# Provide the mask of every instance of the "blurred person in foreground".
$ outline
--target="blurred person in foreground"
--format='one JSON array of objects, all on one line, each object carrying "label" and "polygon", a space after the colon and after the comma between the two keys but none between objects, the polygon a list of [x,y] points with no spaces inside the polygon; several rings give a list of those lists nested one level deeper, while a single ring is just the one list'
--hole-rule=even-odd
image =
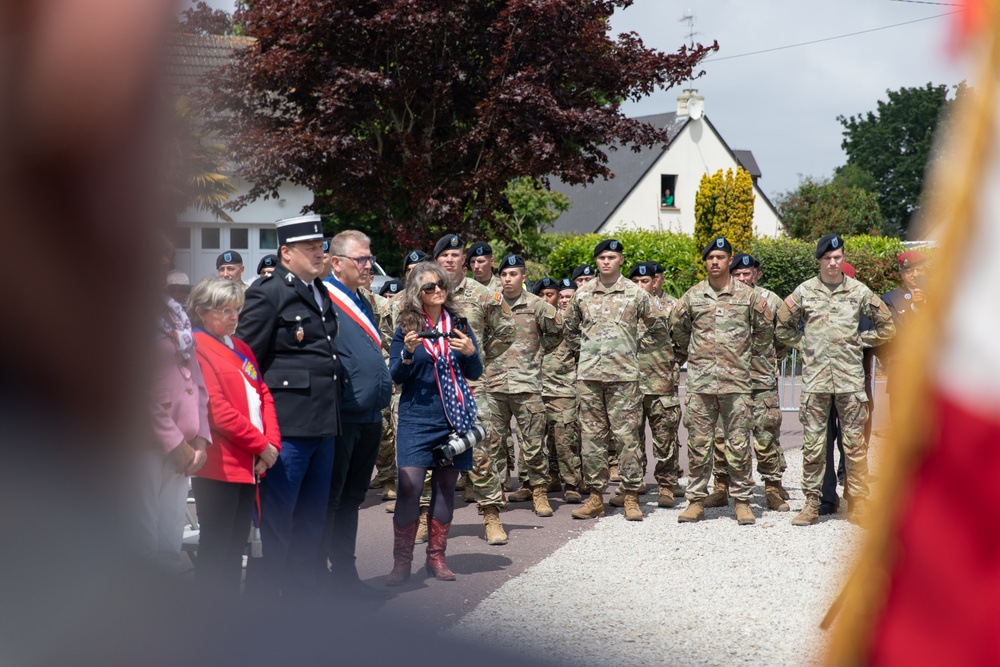
[{"label": "blurred person in foreground", "polygon": [[[143,556],[168,571],[179,573],[181,568],[181,552],[189,476],[195,474],[205,463],[207,449],[211,442],[208,415],[208,394],[195,353],[196,342],[190,321],[182,305],[164,292],[156,337],[155,362],[151,399],[153,445],[143,451],[140,463],[140,546]],[[163,238],[162,273],[165,285],[172,253],[169,243]]]},{"label": "blurred person in foreground", "polygon": [[460,471],[472,469],[472,446],[452,456],[447,450],[453,434],[470,437],[477,428],[480,437],[485,435],[476,422],[478,408],[467,380],[476,380],[483,374],[483,366],[475,336],[469,327],[464,331],[454,325],[461,306],[454,300],[451,276],[442,268],[432,263],[418,264],[407,280],[405,291],[400,297],[399,325],[394,334],[390,349],[390,371],[394,382],[401,385],[397,438],[398,497],[393,520],[394,539],[393,568],[385,584],[391,586],[400,585],[409,579],[419,515],[419,501],[426,471],[430,468],[432,493],[428,523],[427,572],[439,580],[454,580],[455,576],[445,564],[446,545],[454,510],[455,485]]},{"label": "blurred person in foreground", "polygon": [[209,418],[214,446],[210,448],[207,461],[192,481],[200,526],[196,578],[223,593],[239,593],[243,553],[251,533],[259,543],[259,525],[251,531],[258,478],[277,461],[281,440],[272,397],[259,371],[259,365],[251,349],[234,335],[244,300],[244,289],[240,282],[223,278],[206,278],[194,285],[186,308],[195,328],[198,361],[209,393]]},{"label": "blurred person in foreground", "polygon": [[[910,250],[900,254],[896,258],[902,285],[886,293],[881,297],[889,309],[898,332],[908,327],[918,311],[926,305],[923,286],[926,278],[927,256],[916,250]],[[879,351],[879,357],[886,365],[888,376],[886,387],[886,393],[889,398],[890,421],[894,426],[899,418],[898,401],[892,401],[892,395],[897,387],[894,380],[896,374],[891,372],[895,361],[900,354],[895,345],[891,344]]]}]

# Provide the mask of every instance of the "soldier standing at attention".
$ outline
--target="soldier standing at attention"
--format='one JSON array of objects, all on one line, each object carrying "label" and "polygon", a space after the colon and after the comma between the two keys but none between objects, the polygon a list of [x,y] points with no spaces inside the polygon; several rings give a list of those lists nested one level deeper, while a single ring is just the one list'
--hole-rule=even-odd
[{"label": "soldier standing at attention", "polygon": [[[649,295],[621,274],[624,248],[618,240],[608,239],[598,244],[594,251],[599,277],[578,289],[566,311],[564,335],[569,345],[578,355],[577,388],[582,436],[582,466],[584,483],[590,494],[586,504],[571,513],[574,518],[586,519],[604,516],[603,492],[609,481],[608,446],[613,442],[619,457],[626,520],[641,521],[643,517],[638,501],[638,493],[643,484],[643,447],[638,438],[642,399],[639,387],[639,366],[637,358],[641,340],[651,347],[666,344],[668,337],[667,320],[654,314],[655,307]],[[645,336],[640,339],[640,328],[645,325]]]},{"label": "soldier standing at attention", "polygon": [[751,449],[752,425],[752,356],[760,354],[774,336],[773,317],[766,300],[752,289],[730,276],[731,245],[725,238],[719,237],[710,242],[701,252],[709,277],[688,290],[676,303],[670,317],[671,331],[678,363],[686,359],[688,363],[684,423],[689,432],[688,443],[690,479],[686,494],[690,504],[678,517],[679,522],[695,522],[704,519],[704,502],[713,464],[713,446],[716,424],[720,422],[727,442],[727,460],[737,521],[741,525],[755,524],[755,518],[749,503],[753,488]]},{"label": "soldier standing at attention", "polygon": [[[640,442],[644,443],[645,425],[648,421],[652,435],[653,455],[655,462],[654,475],[658,485],[658,507],[673,507],[680,474],[678,429],[681,415],[678,394],[679,368],[670,345],[649,346],[645,344],[640,347],[638,355],[640,390],[642,394],[642,407],[638,435]],[[653,262],[644,262],[633,267],[629,274],[629,278],[651,296],[655,315],[669,324],[669,316],[676,299],[656,289],[655,269],[657,265]],[[620,495],[612,498],[610,503],[617,506],[622,500]],[[645,470],[645,455],[643,461]]]},{"label": "soldier standing at attention", "polygon": [[595,274],[593,269],[590,265],[583,264],[575,268],[572,273],[570,280],[575,284],[577,288],[581,287],[585,283],[595,279]]},{"label": "soldier standing at attention", "polygon": [[502,286],[500,280],[493,272],[493,249],[487,242],[477,241],[470,246],[466,254],[466,264],[471,271],[475,280],[493,292],[502,292]]},{"label": "soldier standing at attention", "polygon": [[[546,407],[546,438],[555,449],[560,479],[562,483],[565,502],[572,504],[582,503],[580,492],[582,487],[581,456],[581,437],[575,386],[577,365],[576,355],[564,339],[556,349],[543,357],[543,401]],[[558,289],[556,307],[561,316],[565,317],[565,311],[577,287],[568,277],[557,282]]]},{"label": "soldier standing at attention", "polygon": [[549,479],[547,451],[544,446],[545,408],[542,398],[542,356],[553,350],[562,341],[562,320],[555,308],[540,298],[525,291],[523,285],[526,271],[524,259],[518,255],[507,255],[500,264],[500,279],[503,286],[503,297],[513,314],[515,322],[515,342],[488,366],[486,381],[492,425],[490,436],[495,441],[490,449],[497,454],[496,464],[499,469],[507,465],[501,442],[505,432],[509,432],[512,417],[516,420],[522,471],[531,490],[535,514],[541,517],[551,517],[553,512],[547,498]]},{"label": "soldier standing at attention", "polygon": [[[455,284],[455,297],[478,340],[486,374],[490,371],[491,364],[514,342],[515,326],[512,314],[500,292],[492,292],[474,280],[466,279],[464,244],[457,235],[448,234],[437,241],[433,255],[438,264],[448,272]],[[506,505],[495,463],[490,427],[491,421],[482,380],[468,383],[473,393],[479,397],[479,418],[487,432],[486,437],[477,445],[473,455],[473,467],[469,475],[477,504],[482,515],[488,543],[492,545],[506,544],[507,538],[498,514]]]},{"label": "soldier standing at attention", "polygon": [[[753,441],[758,473],[765,482],[765,500],[768,508],[775,511],[790,511],[786,500],[790,497],[781,483],[783,473],[787,466],[779,442],[782,417],[777,389],[777,379],[780,363],[789,351],[788,347],[778,344],[773,339],[760,356],[756,355],[751,359],[753,416]],[[737,252],[730,266],[730,273],[733,278],[751,287],[767,301],[769,312],[773,315],[772,326],[775,322],[782,300],[772,292],[756,285],[762,274],[759,261],[747,254]],[[717,438],[715,451],[714,491],[705,499],[705,507],[722,507],[728,504],[729,477],[725,457],[725,443]]]},{"label": "soldier standing at attention", "polygon": [[[864,425],[868,415],[867,397],[864,390],[863,348],[876,346],[888,342],[896,332],[888,307],[866,285],[844,275],[842,269],[845,253],[841,236],[830,234],[821,238],[817,244],[816,257],[819,261],[819,275],[801,284],[787,297],[779,310],[776,334],[779,342],[791,346],[802,340],[803,372],[803,398],[799,413],[803,429],[803,491],[806,497],[805,507],[792,521],[792,525],[810,525],[818,521],[821,490],[825,467],[824,447],[831,405],[835,406],[839,417],[847,466],[846,492],[850,496],[849,509],[851,522],[859,522],[867,499],[867,453],[864,438]],[[858,332],[859,319],[863,313],[875,325],[873,330]],[[800,323],[804,320],[804,330],[800,331]]]}]

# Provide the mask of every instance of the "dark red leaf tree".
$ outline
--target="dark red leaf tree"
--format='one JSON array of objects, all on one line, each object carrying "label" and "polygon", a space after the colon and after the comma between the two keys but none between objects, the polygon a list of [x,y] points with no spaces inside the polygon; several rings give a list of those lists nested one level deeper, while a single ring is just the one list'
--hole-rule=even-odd
[{"label": "dark red leaf tree", "polygon": [[209,101],[242,176],[254,186],[236,205],[272,195],[285,180],[314,190],[316,210],[379,216],[383,229],[404,245],[420,245],[446,228],[473,235],[485,231],[505,187],[514,177],[554,175],[576,184],[609,176],[606,151],[609,144],[640,146],[666,143],[666,133],[623,116],[620,104],[701,75],[694,68],[719,45],[686,47],[669,54],[646,48],[635,32],[611,36],[608,23],[614,11],[630,6],[632,0],[254,0],[238,12],[233,20],[256,42],[215,75]]}]

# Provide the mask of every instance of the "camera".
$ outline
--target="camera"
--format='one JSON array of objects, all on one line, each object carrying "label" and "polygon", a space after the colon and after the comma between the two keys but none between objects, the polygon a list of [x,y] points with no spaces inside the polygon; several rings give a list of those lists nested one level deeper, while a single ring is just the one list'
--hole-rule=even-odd
[{"label": "camera", "polygon": [[484,428],[480,424],[476,423],[465,433],[460,435],[453,431],[448,437],[448,442],[433,449],[436,463],[442,466],[451,464],[454,458],[474,446],[485,438],[486,433]]},{"label": "camera", "polygon": [[418,337],[426,339],[435,339],[446,336],[443,333],[435,329],[427,329],[417,332]]},{"label": "camera", "polygon": [[457,330],[462,332],[463,334],[468,335],[468,322],[467,318],[459,316],[454,316],[452,325],[453,331]]}]

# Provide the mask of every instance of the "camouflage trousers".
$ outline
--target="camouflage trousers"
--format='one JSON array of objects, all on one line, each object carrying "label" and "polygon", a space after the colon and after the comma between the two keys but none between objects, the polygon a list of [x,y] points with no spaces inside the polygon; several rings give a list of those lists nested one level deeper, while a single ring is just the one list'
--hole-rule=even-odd
[{"label": "camouflage trousers", "polygon": [[731,481],[730,494],[737,500],[749,500],[753,489],[751,449],[752,426],[753,420],[751,394],[701,394],[693,393],[686,396],[683,422],[688,431],[688,456],[690,473],[686,496],[689,501],[702,500],[708,495],[707,488],[712,473],[716,423],[720,423],[726,438],[726,462]]},{"label": "camouflage trousers", "polygon": [[[678,427],[680,423],[681,412],[677,395],[663,396],[643,395],[642,414],[638,432],[639,442],[644,444],[645,436],[645,424],[649,424],[652,437],[652,446],[654,463],[654,476],[659,487],[671,488],[677,484],[680,476]],[[646,468],[645,446],[642,450],[643,472]]]},{"label": "camouflage trousers", "polygon": [[469,474],[469,481],[472,485],[476,501],[481,513],[484,508],[494,506],[502,509],[506,507],[506,498],[501,487],[501,479],[498,473],[495,461],[499,460],[499,454],[493,450],[495,443],[492,437],[492,424],[490,408],[490,402],[484,389],[480,387],[473,388],[479,410],[478,420],[486,432],[486,436],[473,448],[473,466]]},{"label": "camouflage trousers", "polygon": [[622,479],[621,488],[625,490],[639,490],[643,484],[643,447],[638,436],[642,401],[638,382],[607,382],[579,380],[576,382],[581,430],[581,450],[583,486],[590,491],[603,492],[609,482],[609,469],[608,454],[609,444],[613,443],[618,455],[618,464]]},{"label": "camouflage trousers", "polygon": [[545,407],[541,397],[532,393],[489,393],[491,420],[491,430],[490,437],[494,440],[491,450],[497,457],[495,464],[502,479],[501,469],[505,470],[507,465],[506,454],[502,452],[504,433],[510,433],[510,424],[512,417],[516,422],[518,443],[520,447],[519,459],[520,467],[530,486],[547,485],[549,481],[547,453],[544,445],[545,423]]},{"label": "camouflage trousers", "polygon": [[564,485],[579,488],[581,483],[581,440],[580,427],[576,397],[543,397],[546,415],[546,440],[550,458],[549,463],[550,478],[552,473],[552,458],[554,453],[558,477]]},{"label": "camouflage trousers", "polygon": [[[510,422],[501,429],[497,429],[499,432],[500,441],[497,449],[498,459],[495,463],[497,466],[497,471],[502,484],[508,484],[515,468],[515,462],[519,461],[514,443],[513,435]],[[520,481],[527,481],[527,476],[522,463],[518,468]]]},{"label": "camouflage trousers", "polygon": [[865,499],[868,495],[867,481],[868,475],[867,452],[864,435],[864,429],[868,414],[867,398],[864,392],[831,394],[806,392],[802,396],[799,417],[803,427],[803,492],[808,497],[820,497],[825,469],[825,454],[827,426],[831,411],[831,404],[835,405],[839,418],[846,464],[846,491],[853,499]]},{"label": "camouflage trousers", "polygon": [[[787,466],[779,441],[782,418],[777,389],[754,390],[751,395],[753,403],[753,446],[757,464],[757,472],[764,481],[781,481],[783,473]],[[716,432],[715,455],[714,462],[716,474],[723,473],[728,470],[725,453],[726,449],[725,438],[717,427]]]},{"label": "camouflage trousers", "polygon": [[377,480],[380,484],[396,483],[397,474],[395,444],[396,425],[398,417],[399,394],[394,392],[389,406],[382,410],[382,436],[376,460]]}]

